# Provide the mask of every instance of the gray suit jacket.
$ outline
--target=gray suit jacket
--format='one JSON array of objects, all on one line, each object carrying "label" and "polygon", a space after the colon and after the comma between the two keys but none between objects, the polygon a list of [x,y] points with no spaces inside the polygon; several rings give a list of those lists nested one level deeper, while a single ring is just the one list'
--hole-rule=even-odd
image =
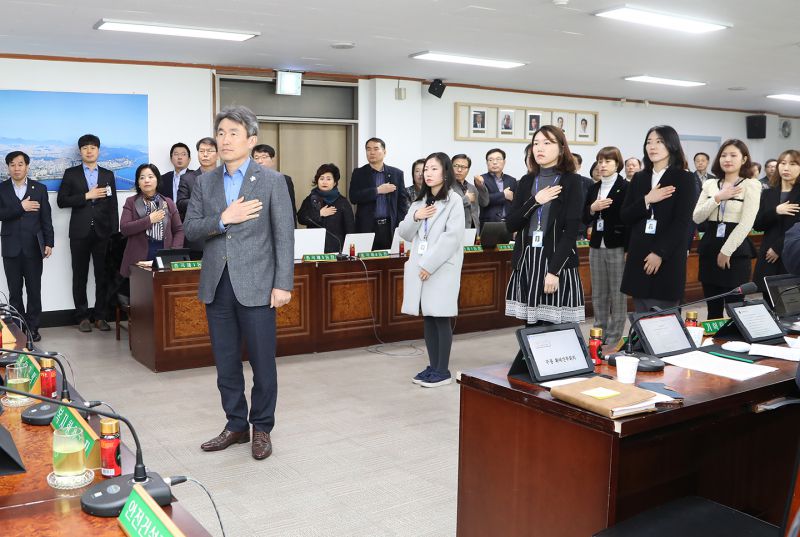
[{"label": "gray suit jacket", "polygon": [[267,170],[251,160],[238,195],[246,200],[259,199],[264,206],[258,218],[239,224],[228,225],[225,232],[219,231],[220,216],[227,206],[223,180],[223,166],[199,177],[192,192],[184,224],[185,236],[192,241],[205,239],[198,297],[207,305],[214,300],[216,289],[226,264],[237,300],[244,306],[269,306],[272,288],[293,291],[294,247],[294,233],[292,209],[287,187],[282,175],[272,170]]}]

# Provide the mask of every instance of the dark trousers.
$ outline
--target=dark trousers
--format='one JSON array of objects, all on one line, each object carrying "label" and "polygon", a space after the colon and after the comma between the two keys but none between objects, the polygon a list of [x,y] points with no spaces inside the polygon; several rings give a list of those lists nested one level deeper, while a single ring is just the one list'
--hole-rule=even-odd
[{"label": "dark trousers", "polygon": [[[9,302],[24,318],[31,332],[38,332],[40,316],[42,308],[41,301],[41,281],[43,266],[43,261],[41,256],[29,257],[21,255],[14,257],[3,257],[3,264],[9,291]],[[27,292],[27,310],[23,304],[23,281]]]},{"label": "dark trousers", "polygon": [[652,311],[652,308],[656,307],[662,309],[674,308],[680,304],[680,300],[667,300],[651,298],[641,298],[633,297],[634,309],[635,313],[646,313]]},{"label": "dark trousers", "polygon": [[108,238],[99,238],[92,227],[88,236],[80,239],[70,239],[70,246],[72,266],[72,289],[76,318],[79,322],[89,318],[88,305],[86,290],[90,258],[93,264],[95,283],[95,295],[94,316],[95,320],[107,320],[107,282],[105,262],[109,244]]},{"label": "dark trousers", "polygon": [[375,234],[373,246],[372,250],[385,250],[391,248],[394,230],[391,226],[389,219],[376,219],[373,230],[374,230]]},{"label": "dark trousers", "polygon": [[[724,307],[727,302],[742,302],[745,298],[739,294],[735,294],[727,297],[711,300],[707,302],[707,310],[708,312],[707,319],[716,319],[724,317]],[[713,296],[727,292],[731,290],[731,288],[710,284],[702,283],[704,297],[708,297]]]},{"label": "dark trousers", "polygon": [[430,367],[440,373],[446,374],[449,370],[449,361],[452,344],[453,331],[449,317],[442,317],[424,316],[424,337],[429,357]]},{"label": "dark trousers", "polygon": [[247,307],[237,301],[226,266],[218,284],[213,302],[205,306],[214,357],[217,370],[217,383],[227,420],[226,430],[242,432],[248,429],[248,406],[244,391],[245,386],[242,361],[242,341],[246,343],[250,363],[253,373],[253,385],[249,421],[256,430],[270,432],[274,425],[277,394],[277,375],[275,358],[276,342],[276,318],[275,309],[268,306]]}]

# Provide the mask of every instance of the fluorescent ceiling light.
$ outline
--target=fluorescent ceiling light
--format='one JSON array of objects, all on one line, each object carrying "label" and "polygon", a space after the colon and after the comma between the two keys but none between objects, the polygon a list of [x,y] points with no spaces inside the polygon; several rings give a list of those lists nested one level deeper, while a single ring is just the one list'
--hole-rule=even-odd
[{"label": "fluorescent ceiling light", "polygon": [[655,77],[644,75],[627,77],[624,79],[629,81],[649,83],[683,87],[689,87],[704,86],[707,84],[703,82],[697,82]]},{"label": "fluorescent ceiling light", "polygon": [[235,41],[241,42],[252,38],[261,34],[258,32],[246,32],[177,26],[173,26],[157,23],[148,23],[130,22],[106,19],[101,19],[93,28],[103,30],[161,35]]},{"label": "fluorescent ceiling light", "polygon": [[785,100],[790,101],[795,101],[800,102],[800,95],[794,94],[773,94],[766,97],[773,99]]},{"label": "fluorescent ceiling light", "polygon": [[596,13],[596,16],[656,27],[666,29],[679,31],[696,34],[704,33],[726,29],[728,26],[700,21],[680,16],[653,12],[625,6],[622,7]]},{"label": "fluorescent ceiling light", "polygon": [[413,59],[417,59],[453,63],[480,66],[500,68],[506,69],[524,66],[527,63],[515,61],[480,58],[429,51],[409,55]]}]

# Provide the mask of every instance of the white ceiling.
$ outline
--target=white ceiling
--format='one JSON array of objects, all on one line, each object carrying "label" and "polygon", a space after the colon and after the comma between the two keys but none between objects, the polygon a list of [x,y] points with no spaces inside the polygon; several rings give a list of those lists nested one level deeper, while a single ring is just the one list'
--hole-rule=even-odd
[{"label": "white ceiling", "polygon": [[[614,0],[571,0],[567,7],[556,7],[551,0],[231,0],[225,2],[206,0],[139,0],[132,2],[100,0],[0,0],[0,52],[4,53],[181,62],[368,75],[404,76],[507,88],[680,103],[800,115],[800,103],[785,103],[764,98],[770,93],[800,93],[800,0],[631,0],[631,5],[732,25],[731,29],[704,35],[683,34],[594,17],[590,13],[622,4]],[[259,37],[240,43],[95,31],[92,27],[102,18],[261,32]],[[524,67],[508,70],[442,64],[409,59],[409,54],[429,50],[530,62]],[[622,77],[641,74],[708,82],[704,88],[674,88],[627,82]],[[347,40],[357,43],[353,50],[333,50],[330,43]],[[733,92],[727,88],[739,86],[747,89]]]}]

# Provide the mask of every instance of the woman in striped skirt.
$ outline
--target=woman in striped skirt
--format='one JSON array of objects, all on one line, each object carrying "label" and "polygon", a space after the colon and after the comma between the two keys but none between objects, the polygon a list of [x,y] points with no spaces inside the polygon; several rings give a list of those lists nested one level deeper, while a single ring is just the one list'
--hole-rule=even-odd
[{"label": "woman in striped skirt", "polygon": [[582,210],[582,178],[575,173],[576,165],[562,130],[553,126],[543,126],[533,134],[531,172],[519,180],[511,211],[505,219],[508,231],[517,233],[512,261],[514,269],[506,291],[506,315],[525,320],[526,324],[582,322],[585,318],[583,289],[578,271],[578,259],[576,243]]}]

